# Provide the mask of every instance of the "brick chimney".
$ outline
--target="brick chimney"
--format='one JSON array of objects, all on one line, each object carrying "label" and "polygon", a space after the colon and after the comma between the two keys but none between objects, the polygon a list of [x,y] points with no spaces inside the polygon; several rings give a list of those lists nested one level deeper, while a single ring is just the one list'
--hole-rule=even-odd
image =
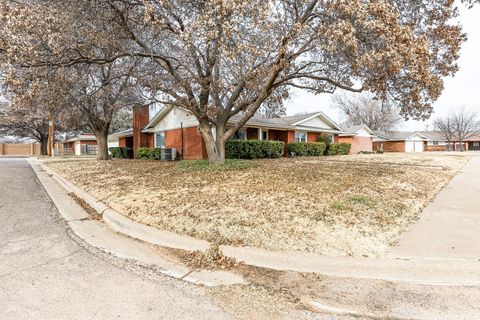
[{"label": "brick chimney", "polygon": [[149,139],[148,134],[140,132],[149,122],[149,106],[147,105],[145,106],[137,106],[133,107],[133,140],[134,158],[136,158],[136,152],[138,148],[143,147],[148,147]]}]

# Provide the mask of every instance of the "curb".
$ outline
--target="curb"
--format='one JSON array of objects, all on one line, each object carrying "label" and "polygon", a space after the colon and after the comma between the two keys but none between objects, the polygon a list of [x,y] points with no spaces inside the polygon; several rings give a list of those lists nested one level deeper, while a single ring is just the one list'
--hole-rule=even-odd
[{"label": "curb", "polygon": [[[42,185],[73,233],[90,245],[102,251],[123,259],[133,260],[142,265],[153,266],[162,274],[197,285],[201,285],[209,287],[235,285],[242,285],[246,283],[242,276],[228,271],[216,271],[191,269],[161,254],[152,248],[151,244],[187,250],[206,250],[209,246],[208,242],[178,235],[168,232],[162,232],[151,235],[153,228],[136,223],[129,225],[129,219],[112,210],[89,194],[74,185],[37,160],[29,157],[27,160]],[[89,220],[88,215],[68,194],[73,192],[96,210],[103,213],[109,222]],[[131,238],[126,237],[121,233],[132,234]],[[138,238],[134,235],[143,236],[145,243],[141,242],[142,237]],[[191,244],[185,245],[183,242],[193,240]]]},{"label": "curb", "polygon": [[157,245],[170,248],[187,250],[190,251],[206,251],[210,246],[210,242],[203,240],[199,240],[192,237],[176,234],[172,232],[162,230],[139,223],[132,220],[112,209],[108,209],[103,212],[103,219],[109,227],[117,232],[125,234],[133,238],[135,238]]},{"label": "curb", "polygon": [[[328,257],[313,253],[291,252],[273,252],[262,249],[250,247],[236,247],[221,245],[220,249],[223,255],[243,262],[248,265],[281,271],[288,271],[314,273],[338,277],[390,281],[429,285],[450,286],[480,286],[480,260],[435,260],[424,258],[413,259],[338,257]],[[80,188],[60,176],[42,163],[38,164],[69,190],[71,190],[102,214],[107,225],[113,230],[141,240],[165,247],[181,249],[192,251],[207,249],[210,245],[209,241],[201,240],[165,231],[136,222],[108,207]]]}]

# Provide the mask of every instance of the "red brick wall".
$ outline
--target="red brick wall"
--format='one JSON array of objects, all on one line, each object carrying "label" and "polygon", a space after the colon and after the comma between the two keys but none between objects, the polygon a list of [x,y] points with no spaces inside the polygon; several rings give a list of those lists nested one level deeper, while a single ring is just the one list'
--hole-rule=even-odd
[{"label": "red brick wall", "polygon": [[288,131],[287,135],[287,139],[286,143],[295,142],[295,131]]},{"label": "red brick wall", "polygon": [[317,139],[320,137],[321,133],[315,132],[308,132],[307,135],[307,141],[310,142],[317,142]]},{"label": "red brick wall", "polygon": [[425,142],[424,145],[424,151],[446,151],[446,145],[438,146],[431,145],[427,145],[427,142]]},{"label": "red brick wall", "polygon": [[192,127],[188,128],[183,128],[183,151],[182,148],[182,129],[169,130],[165,132],[165,148],[176,148],[179,153],[183,155],[183,159],[187,160],[196,159],[204,159],[208,157],[206,151],[201,134],[198,131],[197,127]]},{"label": "red brick wall", "polygon": [[384,152],[405,152],[405,141],[384,141],[382,142],[373,142],[373,150],[377,150],[379,149],[381,144],[383,144],[384,150]]},{"label": "red brick wall", "polygon": [[361,151],[366,151],[371,152],[373,149],[372,143],[372,139],[371,137],[349,136],[341,137],[343,136],[339,137],[338,138],[338,142],[341,143],[350,143],[351,145],[350,154],[355,154]]},{"label": "red brick wall", "polygon": [[120,137],[119,140],[119,147],[126,147],[126,137]]}]

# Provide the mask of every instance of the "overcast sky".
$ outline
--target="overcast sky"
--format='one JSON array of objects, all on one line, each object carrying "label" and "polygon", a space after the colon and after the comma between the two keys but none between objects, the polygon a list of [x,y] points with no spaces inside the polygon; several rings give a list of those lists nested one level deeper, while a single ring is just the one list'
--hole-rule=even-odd
[{"label": "overcast sky", "polygon": [[[426,125],[430,125],[429,129],[432,129],[431,120],[437,117],[448,113],[450,109],[464,106],[470,108],[480,111],[480,5],[469,10],[460,5],[460,22],[468,36],[467,42],[463,44],[459,61],[458,61],[460,69],[454,77],[444,79],[445,81],[445,87],[441,97],[434,103],[434,113],[431,119],[424,122],[414,121],[405,122],[397,128],[401,130],[424,130]],[[319,110],[325,112],[335,120],[341,122],[341,116],[331,107],[332,103],[330,94],[314,95],[301,91],[297,91],[291,100],[287,102],[287,115],[303,112],[311,112]]]}]

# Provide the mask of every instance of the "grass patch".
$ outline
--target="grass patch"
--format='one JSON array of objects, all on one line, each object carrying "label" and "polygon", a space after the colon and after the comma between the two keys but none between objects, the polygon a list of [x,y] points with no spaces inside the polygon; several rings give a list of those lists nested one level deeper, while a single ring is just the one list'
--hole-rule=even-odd
[{"label": "grass patch", "polygon": [[239,170],[254,168],[259,165],[254,161],[250,160],[226,159],[224,164],[212,164],[207,161],[209,160],[186,160],[180,161],[177,165],[177,169],[184,171],[216,171]]},{"label": "grass patch", "polygon": [[371,198],[367,196],[359,195],[355,195],[346,198],[342,200],[338,201],[335,202],[330,205],[330,208],[334,210],[353,210],[355,206],[362,206],[366,208],[371,208],[375,206],[375,201]]},{"label": "grass patch", "polygon": [[348,198],[347,199],[348,202],[354,204],[363,205],[369,207],[373,207],[375,204],[374,200],[371,198],[367,196],[357,195],[355,195]]},{"label": "grass patch", "polygon": [[[245,160],[231,159],[220,165],[211,165],[206,161],[120,161],[66,160],[47,163],[50,167],[90,193],[102,199],[105,203],[133,220],[166,230],[222,244],[258,247],[269,250],[311,252],[332,256],[338,255],[377,256],[385,252],[418,217],[420,211],[451,178],[464,163],[464,158],[459,158],[431,155],[422,156],[403,154],[334,156],[313,158],[289,158],[261,160]],[[217,264],[215,258],[198,256],[188,257],[193,265]],[[428,168],[420,162],[426,158],[432,159]]]}]

